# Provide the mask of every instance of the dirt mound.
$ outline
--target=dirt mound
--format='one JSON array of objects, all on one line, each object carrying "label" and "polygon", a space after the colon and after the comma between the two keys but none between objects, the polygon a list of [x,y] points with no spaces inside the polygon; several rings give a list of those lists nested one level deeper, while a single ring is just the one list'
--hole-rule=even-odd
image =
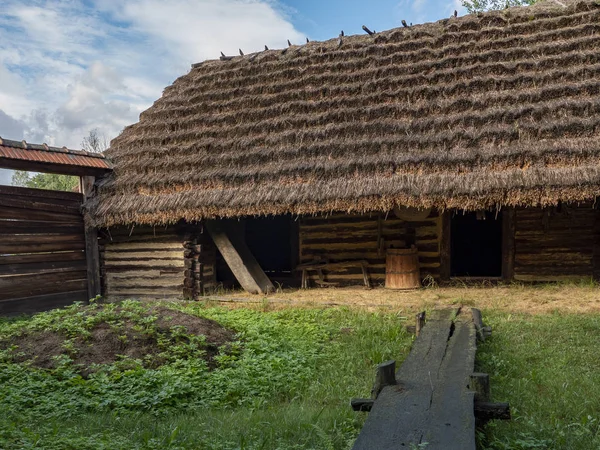
[{"label": "dirt mound", "polygon": [[[15,361],[19,362],[30,361],[34,367],[52,369],[58,365],[56,357],[63,355],[69,356],[82,375],[86,376],[98,369],[97,365],[112,364],[116,362],[131,359],[142,360],[145,367],[156,368],[168,361],[169,345],[188,344],[196,336],[204,336],[205,340],[200,355],[208,364],[209,368],[214,368],[215,364],[214,358],[219,352],[220,348],[227,348],[227,344],[235,340],[235,332],[222,326],[213,320],[199,317],[162,307],[149,309],[147,315],[156,318],[149,327],[141,327],[139,321],[125,319],[116,323],[98,322],[88,331],[87,336],[70,337],[57,331],[27,331],[0,344],[0,348],[12,348]],[[189,357],[196,357],[191,352]],[[92,310],[89,315],[94,315]]]}]

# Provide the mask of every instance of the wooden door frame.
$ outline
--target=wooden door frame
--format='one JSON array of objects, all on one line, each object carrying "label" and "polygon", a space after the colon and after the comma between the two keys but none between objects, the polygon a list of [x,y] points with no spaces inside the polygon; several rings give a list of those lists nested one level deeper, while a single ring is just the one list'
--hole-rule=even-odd
[{"label": "wooden door frame", "polygon": [[[507,207],[502,209],[502,271],[500,277],[485,277],[485,279],[493,280],[512,281],[514,277],[515,239],[515,209],[511,207]],[[453,279],[470,280],[480,280],[484,278],[480,277],[451,277],[451,222],[453,211],[447,210],[442,213],[442,225],[440,247],[440,281],[444,282],[448,282]]]}]

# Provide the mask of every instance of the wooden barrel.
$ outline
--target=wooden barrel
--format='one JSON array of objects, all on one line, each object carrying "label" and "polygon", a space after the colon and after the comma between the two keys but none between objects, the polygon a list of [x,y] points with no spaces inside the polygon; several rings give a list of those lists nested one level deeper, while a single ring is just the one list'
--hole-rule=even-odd
[{"label": "wooden barrel", "polygon": [[411,249],[388,249],[386,253],[386,274],[385,287],[392,289],[413,289],[421,287],[419,263],[418,258],[418,249],[413,245]]}]

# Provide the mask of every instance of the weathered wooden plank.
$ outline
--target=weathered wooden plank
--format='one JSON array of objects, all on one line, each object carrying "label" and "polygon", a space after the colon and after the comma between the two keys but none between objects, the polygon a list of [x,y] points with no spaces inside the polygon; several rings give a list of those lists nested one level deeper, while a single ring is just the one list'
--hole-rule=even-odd
[{"label": "weathered wooden plank", "polygon": [[36,235],[56,234],[63,235],[67,235],[81,233],[83,232],[83,221],[79,220],[75,222],[52,222],[50,223],[46,222],[24,221],[0,220],[0,232],[4,235],[14,234],[21,235],[27,234]]},{"label": "weathered wooden plank", "polygon": [[85,246],[84,242],[74,241],[72,242],[57,242],[42,244],[4,244],[0,245],[0,255],[28,254],[37,253],[75,251],[80,250],[84,250]]},{"label": "weathered wooden plank", "polygon": [[76,290],[78,291],[63,292],[51,294],[43,294],[35,296],[16,298],[8,300],[0,301],[0,315],[6,316],[22,314],[29,314],[44,311],[71,304],[76,301],[80,301],[84,302],[88,300],[87,295],[87,290]]},{"label": "weathered wooden plank", "polygon": [[183,256],[180,258],[164,258],[160,257],[162,255],[157,255],[159,257],[152,259],[117,260],[115,259],[106,259],[105,263],[106,267],[128,266],[135,265],[142,267],[151,267],[155,266],[155,268],[160,267],[184,267],[184,260]]},{"label": "weathered wooden plank", "polygon": [[183,247],[176,250],[169,248],[157,250],[145,251],[115,251],[110,247],[105,250],[104,257],[108,260],[127,260],[134,261],[140,259],[183,259]]},{"label": "weathered wooden plank", "polygon": [[430,444],[426,447],[433,449],[464,450],[476,448],[475,433],[474,398],[475,393],[467,388],[474,369],[476,349],[476,332],[471,315],[461,312],[455,321],[453,333],[448,343],[438,377],[437,384],[432,396],[431,413],[434,421],[431,425],[430,436],[424,435],[424,440]]},{"label": "weathered wooden plank", "polygon": [[567,275],[563,274],[550,275],[539,273],[529,274],[525,274],[517,272],[514,277],[516,281],[531,282],[541,282],[576,281],[587,280],[592,278],[592,274],[571,274]]},{"label": "weathered wooden plank", "polygon": [[353,448],[357,450],[368,449],[406,449],[421,446],[431,449],[475,449],[474,393],[467,388],[473,369],[476,349],[475,329],[469,312],[461,313],[454,321],[452,312],[448,311],[437,316],[434,320],[430,319],[416,340],[411,352],[396,374],[399,385],[386,387],[372,406],[371,412]]},{"label": "weathered wooden plank", "polygon": [[[66,278],[66,273],[58,277],[52,273],[52,281],[47,281],[43,283],[23,280],[18,283],[11,282],[10,284],[6,281],[8,277],[0,277],[0,300],[6,300],[19,297],[26,297],[38,295],[58,293],[72,291],[87,290],[87,284],[86,273],[84,270],[81,275],[77,275],[76,278]],[[34,276],[37,278],[44,277],[49,274],[42,274]],[[28,275],[24,275],[20,277],[28,277]]]},{"label": "weathered wooden plank", "polygon": [[40,189],[10,186],[0,186],[0,196],[15,197],[29,197],[48,200],[52,199],[55,200],[62,200],[81,204],[83,197],[81,193]]},{"label": "weathered wooden plank", "polygon": [[34,274],[50,273],[59,274],[63,272],[69,272],[85,270],[87,266],[86,261],[82,259],[83,260],[69,261],[59,261],[41,262],[12,264],[0,264],[0,276],[9,275]]},{"label": "weathered wooden plank", "polygon": [[5,265],[35,263],[48,263],[66,261],[78,261],[85,260],[85,255],[83,249],[78,251],[74,251],[51,253],[25,254],[7,255],[0,255],[0,266]]},{"label": "weathered wooden plank", "polygon": [[61,204],[57,202],[44,202],[32,197],[24,198],[0,196],[0,207],[3,208],[7,207],[23,209],[27,211],[33,210],[38,211],[54,212],[63,214],[67,217],[73,216],[77,217],[81,215],[81,201],[73,204]]},{"label": "weathered wooden plank", "polygon": [[431,316],[414,343],[411,351],[400,367],[396,375],[398,386],[391,386],[384,388],[374,405],[354,445],[353,450],[374,449],[407,449],[428,442],[422,432],[430,427],[430,412],[434,391],[446,351],[451,330],[453,318],[457,310],[437,311]]},{"label": "weathered wooden plank", "polygon": [[0,219],[30,220],[35,221],[62,222],[67,221],[76,220],[79,216],[75,214],[67,214],[60,212],[41,211],[24,209],[23,208],[7,207],[2,207],[0,210]]},{"label": "weathered wooden plank", "polygon": [[5,234],[1,227],[0,230],[0,249],[9,244],[20,245],[40,244],[69,243],[84,243],[83,228],[81,229],[79,233],[64,235],[52,235],[48,234],[38,235],[21,235]]},{"label": "weathered wooden plank", "polygon": [[175,277],[145,278],[123,278],[111,277],[109,273],[107,276],[107,282],[110,290],[131,288],[135,288],[139,287],[144,288],[159,288],[161,289],[178,288],[183,284],[183,276]]},{"label": "weathered wooden plank", "polygon": [[159,251],[169,251],[174,252],[178,251],[182,257],[184,249],[181,242],[166,241],[162,242],[158,242],[146,240],[139,242],[131,241],[120,243],[104,243],[106,251],[117,252],[122,252],[131,251],[135,252],[142,251],[150,251],[154,250]]},{"label": "weathered wooden plank", "polygon": [[107,295],[122,296],[126,296],[131,298],[135,298],[139,296],[149,296],[155,298],[181,298],[183,295],[183,283],[177,287],[160,288],[162,287],[154,287],[149,289],[140,287],[126,288],[113,288],[107,285]]}]

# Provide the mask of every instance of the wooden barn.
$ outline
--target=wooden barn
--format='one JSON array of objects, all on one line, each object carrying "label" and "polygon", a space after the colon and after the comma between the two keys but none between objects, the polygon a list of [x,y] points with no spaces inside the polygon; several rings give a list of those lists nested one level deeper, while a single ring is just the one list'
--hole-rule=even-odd
[{"label": "wooden barn", "polygon": [[421,279],[443,282],[454,278],[504,280],[543,281],[600,277],[600,217],[596,200],[600,193],[600,7],[596,1],[544,1],[534,6],[473,15],[364,35],[349,36],[199,63],[163,91],[163,95],[112,143],[107,154],[116,170],[97,185],[97,196],[87,203],[90,223],[100,228],[103,287],[107,296],[197,297],[218,287],[240,284],[250,291],[265,291],[272,285],[384,285],[387,254],[415,246]]}]

